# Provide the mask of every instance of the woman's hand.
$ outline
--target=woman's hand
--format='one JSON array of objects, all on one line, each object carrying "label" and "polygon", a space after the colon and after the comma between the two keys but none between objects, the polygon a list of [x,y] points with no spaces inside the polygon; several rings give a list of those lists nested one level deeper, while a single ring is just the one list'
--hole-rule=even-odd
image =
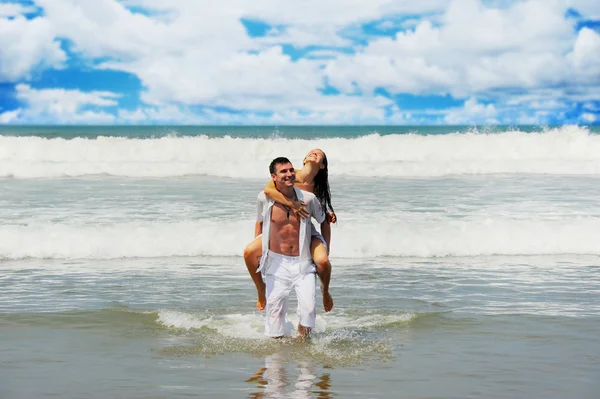
[{"label": "woman's hand", "polygon": [[307,207],[307,203],[300,201],[292,201],[292,210],[296,217],[299,217],[304,219],[308,217],[310,214],[306,207]]},{"label": "woman's hand", "polygon": [[337,219],[335,213],[328,213],[327,215],[327,219],[329,222],[330,223],[336,223]]}]

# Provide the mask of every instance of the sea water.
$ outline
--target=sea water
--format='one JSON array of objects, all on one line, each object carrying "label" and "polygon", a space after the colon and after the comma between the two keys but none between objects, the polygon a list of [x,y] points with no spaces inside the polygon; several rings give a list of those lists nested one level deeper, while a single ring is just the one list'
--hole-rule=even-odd
[{"label": "sea water", "polygon": [[[2,127],[0,140],[0,398],[174,398],[195,396],[238,398],[599,398],[600,385],[600,137],[597,130],[578,127],[500,127],[487,130],[459,127]],[[268,164],[275,156],[286,156],[299,168],[307,151],[321,147],[328,156],[332,201],[339,221],[332,229],[332,294],[336,305],[330,314],[318,309],[317,324],[308,343],[294,337],[295,300],[289,311],[289,337],[279,341],[264,337],[264,313],[255,310],[256,293],[240,254],[253,237],[257,195],[268,179]]]}]

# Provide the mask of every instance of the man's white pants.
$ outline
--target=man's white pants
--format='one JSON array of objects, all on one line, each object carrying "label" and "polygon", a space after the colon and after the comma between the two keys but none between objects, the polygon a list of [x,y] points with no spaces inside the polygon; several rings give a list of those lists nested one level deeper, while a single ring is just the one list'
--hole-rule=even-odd
[{"label": "man's white pants", "polygon": [[300,273],[300,257],[287,256],[269,251],[266,268],[266,295],[267,301],[266,310],[265,335],[272,337],[284,336],[285,319],[288,303],[288,298],[293,288],[296,293],[298,304],[297,312],[300,326],[314,328],[316,319],[316,270],[314,265],[308,268],[307,273]]}]

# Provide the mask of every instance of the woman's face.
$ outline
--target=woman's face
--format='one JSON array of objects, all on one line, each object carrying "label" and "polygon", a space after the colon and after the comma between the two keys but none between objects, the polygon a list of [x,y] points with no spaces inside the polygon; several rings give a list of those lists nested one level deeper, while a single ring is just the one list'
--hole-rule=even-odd
[{"label": "woman's face", "polygon": [[313,149],[308,153],[304,159],[304,164],[308,162],[313,162],[317,164],[323,169],[324,165],[323,160],[325,155],[323,151],[319,149]]}]

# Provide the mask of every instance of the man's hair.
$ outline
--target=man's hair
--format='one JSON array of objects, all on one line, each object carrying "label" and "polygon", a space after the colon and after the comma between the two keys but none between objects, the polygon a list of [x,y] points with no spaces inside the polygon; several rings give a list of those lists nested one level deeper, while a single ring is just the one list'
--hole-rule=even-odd
[{"label": "man's hair", "polygon": [[269,170],[271,174],[275,174],[276,172],[276,165],[278,164],[282,164],[291,163],[288,158],[284,157],[278,157],[274,159],[273,160],[269,166]]}]

